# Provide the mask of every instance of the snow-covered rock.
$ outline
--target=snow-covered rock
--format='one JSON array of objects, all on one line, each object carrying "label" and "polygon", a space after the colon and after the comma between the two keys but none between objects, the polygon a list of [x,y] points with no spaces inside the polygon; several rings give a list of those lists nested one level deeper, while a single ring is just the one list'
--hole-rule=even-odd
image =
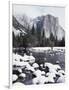
[{"label": "snow-covered rock", "polygon": [[22,73],[22,69],[20,68],[17,70],[21,73]]},{"label": "snow-covered rock", "polygon": [[26,67],[26,70],[29,70],[33,72],[35,71],[34,68],[35,67],[33,67],[28,64]]},{"label": "snow-covered rock", "polygon": [[13,84],[14,89],[15,88],[22,87],[24,84],[25,83],[17,82]]},{"label": "snow-covered rock", "polygon": [[20,79],[25,80],[26,76],[26,74],[25,73],[21,73],[19,76]]},{"label": "snow-covered rock", "polygon": [[45,62],[47,63],[44,64],[45,68],[47,65],[49,68],[53,68],[53,64]]},{"label": "snow-covered rock", "polygon": [[61,70],[61,67],[57,64],[55,64],[54,67],[55,70]]},{"label": "snow-covered rock", "polygon": [[61,76],[60,77],[65,75],[65,72],[63,70],[59,70],[57,75]]},{"label": "snow-covered rock", "polygon": [[49,69],[49,72],[52,73],[53,73],[57,74],[57,70],[61,70],[61,67],[60,66],[56,64],[54,65],[50,63],[45,63],[44,65],[46,68],[46,65]]},{"label": "snow-covered rock", "polygon": [[33,64],[35,62],[35,58],[33,56],[29,56],[29,63]]},{"label": "snow-covered rock", "polygon": [[41,71],[41,75],[44,76],[45,76],[45,72],[43,71]]},{"label": "snow-covered rock", "polygon": [[22,67],[25,67],[29,64],[26,62],[19,62],[21,61],[17,62],[17,61],[12,65],[14,65]]},{"label": "snow-covered rock", "polygon": [[20,61],[20,58],[23,62],[24,61],[24,57],[23,57],[20,55],[16,53],[15,55],[13,52],[13,61]]},{"label": "snow-covered rock", "polygon": [[48,83],[54,83],[55,82],[54,78],[49,76],[48,79]]},{"label": "snow-covered rock", "polygon": [[24,57],[24,62],[28,62],[26,61],[29,60],[29,56],[24,53],[23,59]]},{"label": "snow-covered rock", "polygon": [[35,68],[38,68],[40,66],[36,63],[35,62],[32,66]]},{"label": "snow-covered rock", "polygon": [[43,64],[40,64],[40,67],[43,68]]},{"label": "snow-covered rock", "polygon": [[22,73],[22,69],[20,68],[13,68],[13,70],[18,72],[21,73]]},{"label": "snow-covered rock", "polygon": [[57,64],[61,63],[57,60],[56,63]]},{"label": "snow-covered rock", "polygon": [[49,68],[49,72],[52,73],[57,74],[57,71],[53,68]]},{"label": "snow-covered rock", "polygon": [[34,74],[38,77],[42,76],[41,75],[41,71],[40,70],[36,70],[35,72],[34,70]]},{"label": "snow-covered rock", "polygon": [[13,74],[12,77],[12,81],[16,81],[18,78],[19,77],[15,74]]},{"label": "snow-covered rock", "polygon": [[50,56],[54,56],[54,54],[50,54]]},{"label": "snow-covered rock", "polygon": [[48,82],[48,78],[44,76],[40,76],[39,80],[40,84],[44,84],[44,83]]},{"label": "snow-covered rock", "polygon": [[53,64],[49,63],[45,63],[44,66],[44,67],[48,67],[49,68],[49,72],[54,72],[55,71],[54,68]]},{"label": "snow-covered rock", "polygon": [[56,74],[54,73],[50,73],[50,72],[45,75],[48,77],[52,77],[52,78],[56,77]]},{"label": "snow-covered rock", "polygon": [[37,77],[32,80],[33,84],[39,84],[40,82],[39,83],[39,78]]},{"label": "snow-covered rock", "polygon": [[65,72],[63,70],[59,70],[58,72],[64,74],[65,76]]},{"label": "snow-covered rock", "polygon": [[65,77],[62,75],[58,78],[57,83],[64,83],[65,81]]}]

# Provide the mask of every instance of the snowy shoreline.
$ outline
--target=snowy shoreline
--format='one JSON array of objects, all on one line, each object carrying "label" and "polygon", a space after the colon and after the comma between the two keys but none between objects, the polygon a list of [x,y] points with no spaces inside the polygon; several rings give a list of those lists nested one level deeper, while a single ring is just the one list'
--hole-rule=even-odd
[{"label": "snowy shoreline", "polygon": [[[51,50],[51,47],[33,47],[28,49],[31,51],[37,52],[40,51],[38,52],[43,52],[47,50]],[[65,47],[53,47],[53,51],[65,50]]]}]

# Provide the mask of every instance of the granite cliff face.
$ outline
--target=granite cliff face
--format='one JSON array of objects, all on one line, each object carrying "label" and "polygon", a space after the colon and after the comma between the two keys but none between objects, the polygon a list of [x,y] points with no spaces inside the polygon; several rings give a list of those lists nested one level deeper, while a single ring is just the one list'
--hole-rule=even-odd
[{"label": "granite cliff face", "polygon": [[59,22],[58,18],[51,15],[47,15],[45,16],[37,17],[37,18],[33,20],[33,22],[35,29],[42,31],[41,32],[41,37],[44,31],[45,34],[44,34],[46,38],[50,38],[51,32],[53,35],[55,39],[57,37],[58,40],[62,40],[62,38],[63,38],[65,33],[63,29],[59,24]]}]

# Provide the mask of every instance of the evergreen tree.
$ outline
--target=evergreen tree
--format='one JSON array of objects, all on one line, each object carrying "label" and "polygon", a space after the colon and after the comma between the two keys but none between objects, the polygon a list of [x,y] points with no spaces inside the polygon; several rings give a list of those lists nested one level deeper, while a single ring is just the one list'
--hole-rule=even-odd
[{"label": "evergreen tree", "polygon": [[65,38],[63,37],[61,42],[63,47],[64,45],[65,47]]},{"label": "evergreen tree", "polygon": [[35,31],[34,24],[33,24],[31,32],[32,35],[35,35]]},{"label": "evergreen tree", "polygon": [[52,33],[50,35],[50,46],[53,51],[53,48],[55,44],[55,39]]},{"label": "evergreen tree", "polygon": [[58,44],[58,40],[56,35],[55,44],[56,47]]},{"label": "evergreen tree", "polygon": [[15,36],[13,31],[12,33],[12,44],[14,48],[15,46]]},{"label": "evergreen tree", "polygon": [[42,46],[45,46],[45,33],[43,28],[42,39]]},{"label": "evergreen tree", "polygon": [[63,36],[62,40],[59,41],[59,46],[63,46],[61,47],[65,46],[65,40]]},{"label": "evergreen tree", "polygon": [[55,39],[52,33],[50,35],[50,40],[52,41],[56,40]]}]

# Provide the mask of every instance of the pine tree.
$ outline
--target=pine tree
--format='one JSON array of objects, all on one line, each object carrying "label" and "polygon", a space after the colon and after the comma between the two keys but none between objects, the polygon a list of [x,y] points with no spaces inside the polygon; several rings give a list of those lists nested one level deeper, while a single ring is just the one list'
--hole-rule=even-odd
[{"label": "pine tree", "polygon": [[61,47],[65,46],[65,39],[64,36],[60,42],[60,46],[63,46]]},{"label": "pine tree", "polygon": [[35,31],[34,24],[33,24],[31,32],[32,35],[35,35]]},{"label": "pine tree", "polygon": [[52,41],[56,40],[55,39],[52,33],[50,35],[50,40]]},{"label": "pine tree", "polygon": [[45,37],[45,33],[43,28],[42,39],[42,46],[45,46],[45,39],[46,41]]},{"label": "pine tree", "polygon": [[55,39],[52,33],[50,35],[50,46],[53,51],[53,48],[55,44]]}]

